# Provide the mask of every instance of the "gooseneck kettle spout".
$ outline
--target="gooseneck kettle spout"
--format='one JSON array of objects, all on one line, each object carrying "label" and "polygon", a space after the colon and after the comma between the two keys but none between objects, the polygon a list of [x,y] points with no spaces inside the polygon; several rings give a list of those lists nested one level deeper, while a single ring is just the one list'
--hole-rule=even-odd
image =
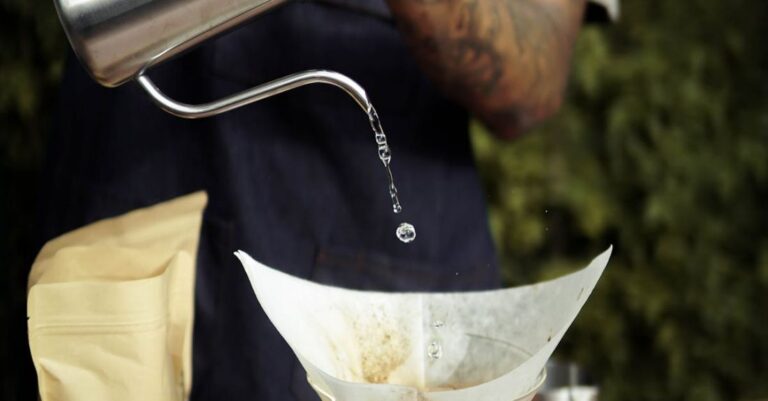
[{"label": "gooseneck kettle spout", "polygon": [[309,70],[280,78],[212,102],[196,105],[192,105],[176,101],[163,94],[147,75],[141,74],[137,77],[137,81],[159,107],[169,113],[182,118],[193,119],[208,117],[222,113],[308,84],[321,83],[333,85],[343,90],[352,97],[364,112],[368,113],[371,105],[363,88],[350,78],[337,72],[322,70]]},{"label": "gooseneck kettle spout", "polygon": [[345,75],[333,71],[312,70],[289,75],[209,103],[194,105],[179,102],[166,96],[145,73],[153,67],[286,1],[281,0],[54,0],[60,21],[79,60],[94,80],[106,87],[115,87],[135,79],[159,107],[174,115],[185,118],[202,118],[225,112],[307,84],[322,83],[333,85],[347,92],[365,112],[369,111],[370,103],[362,87]]}]

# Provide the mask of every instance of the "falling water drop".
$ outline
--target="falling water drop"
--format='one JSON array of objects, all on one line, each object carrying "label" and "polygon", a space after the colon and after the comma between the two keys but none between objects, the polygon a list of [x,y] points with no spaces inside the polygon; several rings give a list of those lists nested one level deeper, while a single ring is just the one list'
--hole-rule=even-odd
[{"label": "falling water drop", "polygon": [[[400,203],[398,195],[398,191],[393,182],[390,182],[389,191],[393,207],[393,211],[396,215],[402,211],[402,207]],[[391,178],[391,173],[388,167],[387,170]]]},{"label": "falling water drop", "polygon": [[406,222],[400,224],[396,231],[396,235],[401,242],[405,243],[409,243],[413,241],[416,237],[416,232],[414,226]]},{"label": "falling water drop", "polygon": [[387,143],[387,139],[384,133],[375,132],[375,137],[376,143],[380,145],[385,144]]},{"label": "falling water drop", "polygon": [[[392,157],[391,150],[388,145],[386,136],[381,125],[378,115],[374,107],[370,106],[368,110],[368,115],[370,124],[375,136],[375,140],[378,146],[378,155],[385,168],[389,185],[388,187],[392,205],[392,209],[395,214],[401,213],[403,208],[401,206],[390,165]],[[405,243],[412,242],[415,238],[416,234],[413,225],[407,223],[403,223],[396,229],[396,234],[399,240]]]},{"label": "falling water drop", "polygon": [[388,166],[391,160],[391,151],[390,149],[386,143],[379,145],[378,149],[378,153],[380,160],[386,165],[384,166]]}]

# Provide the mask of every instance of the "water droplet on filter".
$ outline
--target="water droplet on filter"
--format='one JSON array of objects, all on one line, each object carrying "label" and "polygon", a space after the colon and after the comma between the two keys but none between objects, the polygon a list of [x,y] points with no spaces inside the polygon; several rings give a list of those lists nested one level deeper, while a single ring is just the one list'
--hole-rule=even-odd
[{"label": "water droplet on filter", "polygon": [[408,223],[401,223],[396,231],[396,235],[401,242],[405,243],[409,243],[413,241],[416,236],[416,232],[414,226]]},{"label": "water droplet on filter", "polygon": [[441,320],[435,320],[432,325],[433,325],[434,328],[440,328],[444,326],[444,322]]},{"label": "water droplet on filter", "polygon": [[427,354],[430,359],[435,360],[439,359],[442,355],[442,348],[440,344],[436,341],[433,341],[428,345],[427,350]]}]

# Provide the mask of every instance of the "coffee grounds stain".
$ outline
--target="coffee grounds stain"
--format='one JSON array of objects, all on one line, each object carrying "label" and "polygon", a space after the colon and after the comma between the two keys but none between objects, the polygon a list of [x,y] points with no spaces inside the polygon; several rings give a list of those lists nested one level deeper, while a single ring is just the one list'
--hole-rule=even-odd
[{"label": "coffee grounds stain", "polygon": [[398,328],[395,319],[389,318],[381,313],[372,312],[372,317],[365,322],[355,321],[354,326],[356,337],[361,354],[361,366],[362,378],[369,383],[387,383],[391,374],[405,362],[409,355],[411,346],[409,340],[404,334],[404,330]]}]

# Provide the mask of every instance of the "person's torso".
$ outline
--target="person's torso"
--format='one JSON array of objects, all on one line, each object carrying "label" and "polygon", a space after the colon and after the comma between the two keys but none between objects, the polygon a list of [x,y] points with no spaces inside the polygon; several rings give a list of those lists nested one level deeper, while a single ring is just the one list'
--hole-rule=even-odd
[{"label": "person's torso", "polygon": [[[108,90],[94,84],[77,64],[71,62],[62,87],[62,105],[49,156],[42,209],[42,238],[47,239],[78,226],[200,189],[210,193],[197,263],[194,400],[232,399],[274,401],[312,398],[301,369],[261,310],[232,252],[240,248],[261,262],[296,275],[327,283],[362,289],[397,291],[428,290],[465,290],[497,287],[499,280],[480,183],[475,170],[468,135],[468,115],[461,107],[441,96],[420,71],[381,2],[340,0],[317,2],[291,2],[149,73],[158,86],[182,102],[205,102],[305,69],[330,69],[348,75],[364,87],[378,111],[393,153],[392,168],[404,211],[397,216],[392,212],[386,178],[366,115],[342,90],[326,85],[309,85],[213,118],[189,122],[161,112],[134,84]],[[406,245],[396,239],[395,228],[404,220],[416,226],[417,239]]]}]

